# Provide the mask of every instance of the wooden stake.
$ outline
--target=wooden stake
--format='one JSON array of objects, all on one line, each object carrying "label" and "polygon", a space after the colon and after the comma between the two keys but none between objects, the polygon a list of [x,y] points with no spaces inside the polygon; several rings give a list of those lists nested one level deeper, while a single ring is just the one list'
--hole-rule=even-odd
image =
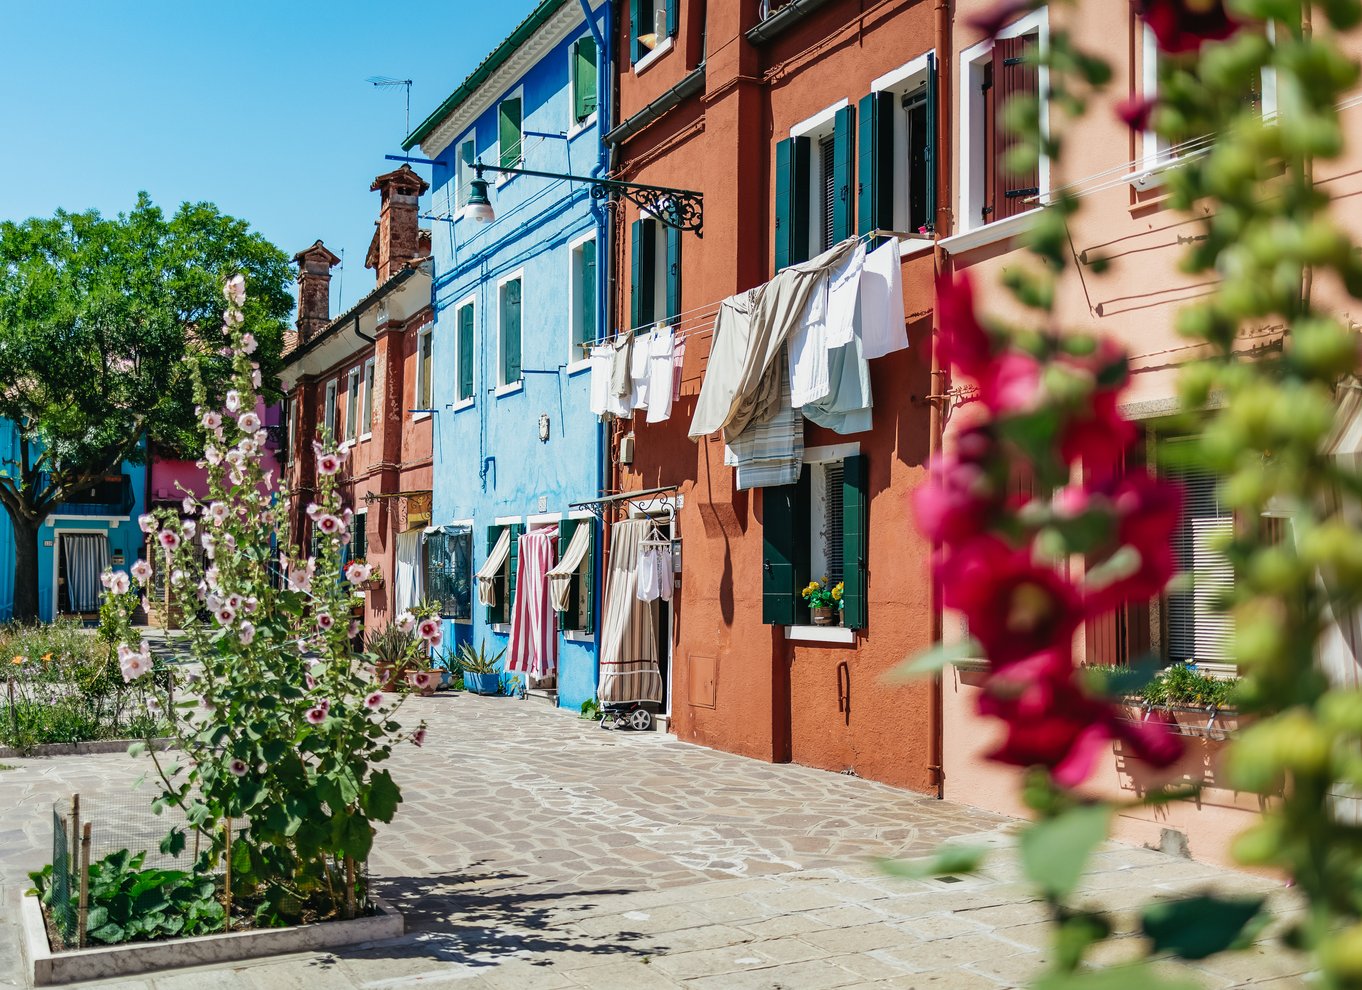
[{"label": "wooden stake", "polygon": [[231,840],[232,832],[231,819],[229,816],[225,822],[225,879],[224,886],[226,914],[224,924],[224,931],[230,931],[232,902],[231,881]]},{"label": "wooden stake", "polygon": [[78,947],[85,948],[87,941],[87,935],[86,931],[88,911],[89,863],[91,840],[91,823],[87,822],[83,826],[80,849],[80,871],[78,913]]},{"label": "wooden stake", "polygon": [[70,837],[70,844],[68,850],[68,876],[70,873],[70,866],[71,858],[77,854],[81,835],[80,822],[80,806],[79,793],[72,795],[70,822],[71,826]]},{"label": "wooden stake", "polygon": [[346,881],[346,918],[351,919],[356,917],[355,879],[355,863],[352,857],[346,856],[344,860]]}]

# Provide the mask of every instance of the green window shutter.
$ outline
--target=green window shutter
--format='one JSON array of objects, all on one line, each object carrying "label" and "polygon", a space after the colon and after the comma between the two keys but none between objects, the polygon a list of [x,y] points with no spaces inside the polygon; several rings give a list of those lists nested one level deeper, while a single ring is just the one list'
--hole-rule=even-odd
[{"label": "green window shutter", "polygon": [[583,561],[584,579],[582,586],[584,590],[584,599],[581,610],[581,629],[588,634],[594,632],[595,572],[595,519],[585,519],[581,524],[589,527],[591,538]]},{"label": "green window shutter", "polygon": [[503,100],[499,107],[499,147],[500,163],[502,167],[515,167],[522,159],[522,103],[519,97]]},{"label": "green window shutter", "polygon": [[588,35],[575,42],[573,53],[573,98],[575,119],[579,122],[590,116],[597,108],[597,53],[594,39]]},{"label": "green window shutter", "polygon": [[631,266],[631,327],[636,328],[652,322],[655,309],[655,254],[656,248],[655,221],[644,218],[634,222],[631,229],[632,239]]},{"label": "green window shutter", "polygon": [[791,211],[791,194],[793,147],[793,139],[786,139],[778,142],[776,149],[774,261],[774,268],[777,273],[790,264],[791,248],[790,236],[792,220]]},{"label": "green window shutter", "polygon": [[936,230],[937,214],[937,116],[938,82],[936,56],[929,52],[928,58],[926,105],[926,143],[924,161],[926,171],[925,180],[925,208],[929,230]]},{"label": "green window shutter", "polygon": [[859,122],[860,133],[858,171],[858,233],[864,235],[874,229],[893,229],[893,110],[894,96],[890,93],[870,93],[861,99]]},{"label": "green window shutter", "polygon": [[[579,343],[590,343],[596,339],[597,276],[596,263],[596,240],[585,241],[581,247],[581,258],[580,281],[578,288],[578,303],[580,310],[580,331]],[[574,353],[573,358],[578,359],[588,357],[586,352]]]},{"label": "green window shutter", "polygon": [[473,335],[474,307],[470,303],[459,310],[458,319],[458,346],[459,400],[467,400],[473,397],[473,364],[474,358]]},{"label": "green window shutter", "polygon": [[[569,596],[568,609],[558,611],[559,631],[574,630],[580,628],[579,616],[580,608],[580,593],[577,583],[573,582]],[[560,517],[558,525],[557,550],[557,558],[555,564],[560,560],[570,544],[580,520],[573,519],[565,514]]]},{"label": "green window shutter", "polygon": [[[497,604],[486,608],[486,621],[490,624],[497,624],[504,623],[507,619],[507,597],[504,583],[497,596]],[[500,526],[490,526],[487,530],[487,540],[485,557],[490,556],[504,527]]]},{"label": "green window shutter", "polygon": [[522,323],[521,300],[521,281],[516,279],[505,284],[502,288],[501,315],[502,361],[502,384],[511,384],[522,379],[521,365]]},{"label": "green window shutter", "polygon": [[507,592],[505,597],[508,616],[512,614],[517,590],[518,572],[518,540],[524,529],[524,525],[518,523],[507,526],[511,531],[511,539],[507,564],[507,578],[506,582]]},{"label": "green window shutter", "polygon": [[674,37],[678,34],[679,4],[678,0],[666,0],[666,37]]},{"label": "green window shutter", "polygon": [[681,313],[681,265],[682,231],[672,227],[666,227],[666,320],[675,321]]},{"label": "green window shutter", "polygon": [[640,26],[641,5],[649,0],[630,0],[630,29],[629,33],[630,43],[630,58],[631,64],[637,63],[646,53],[639,40]]},{"label": "green window shutter", "polygon": [[834,120],[834,139],[833,242],[837,243],[853,235],[854,228],[853,175],[855,159],[855,109],[850,105],[836,112]]},{"label": "green window shutter", "polygon": [[808,226],[810,144],[807,137],[797,137],[779,142],[776,151],[776,202],[775,261],[776,271],[808,259],[809,230]]},{"label": "green window shutter", "polygon": [[842,488],[843,580],[844,585],[842,612],[843,626],[854,629],[866,628],[868,619],[867,586],[868,508],[869,493],[868,463],[866,455],[855,455],[844,459]]},{"label": "green window shutter", "polygon": [[763,511],[762,622],[769,625],[794,625],[801,610],[800,591],[808,579],[809,557],[809,472],[805,471],[795,485],[763,488],[762,503]]},{"label": "green window shutter", "polygon": [[470,183],[475,174],[472,168],[475,158],[475,146],[473,140],[466,140],[460,146],[460,158],[463,164],[462,179],[458,189],[458,202],[460,206],[466,205],[470,189]]}]

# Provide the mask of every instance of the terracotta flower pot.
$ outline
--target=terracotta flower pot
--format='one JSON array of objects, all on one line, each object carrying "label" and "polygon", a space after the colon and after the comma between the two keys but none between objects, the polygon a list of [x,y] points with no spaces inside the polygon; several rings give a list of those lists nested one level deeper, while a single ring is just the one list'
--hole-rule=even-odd
[{"label": "terracotta flower pot", "polygon": [[422,696],[429,696],[434,694],[441,681],[440,671],[409,671],[406,675],[406,682]]},{"label": "terracotta flower pot", "polygon": [[836,624],[836,610],[830,607],[815,607],[811,609],[812,621],[815,626],[828,626]]}]

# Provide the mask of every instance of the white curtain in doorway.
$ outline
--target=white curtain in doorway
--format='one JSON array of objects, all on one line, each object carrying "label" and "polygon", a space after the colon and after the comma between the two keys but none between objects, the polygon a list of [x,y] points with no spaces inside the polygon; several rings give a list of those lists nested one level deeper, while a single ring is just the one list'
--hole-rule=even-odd
[{"label": "white curtain in doorway", "polygon": [[102,533],[84,534],[61,534],[61,547],[64,558],[67,595],[70,610],[79,613],[95,612],[99,610],[101,588],[99,576],[108,566],[109,559],[107,534]]},{"label": "white curtain in doorway", "polygon": [[424,595],[424,570],[422,563],[423,531],[418,529],[402,533],[397,536],[396,554],[395,599],[394,606],[396,615],[409,610],[422,600]]}]

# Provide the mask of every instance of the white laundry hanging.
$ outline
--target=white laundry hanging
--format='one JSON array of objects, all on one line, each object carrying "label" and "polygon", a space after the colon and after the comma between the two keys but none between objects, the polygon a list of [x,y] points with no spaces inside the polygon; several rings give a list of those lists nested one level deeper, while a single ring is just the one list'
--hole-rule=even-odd
[{"label": "white laundry hanging", "polygon": [[898,241],[892,240],[867,255],[860,283],[860,314],[863,354],[866,359],[878,358],[909,346],[906,330],[901,277],[901,264]]},{"label": "white laundry hanging", "polygon": [[674,399],[674,372],[675,352],[677,345],[673,328],[668,326],[654,330],[649,336],[648,353],[649,357],[648,374],[648,414],[646,420],[649,424],[669,420]]}]

